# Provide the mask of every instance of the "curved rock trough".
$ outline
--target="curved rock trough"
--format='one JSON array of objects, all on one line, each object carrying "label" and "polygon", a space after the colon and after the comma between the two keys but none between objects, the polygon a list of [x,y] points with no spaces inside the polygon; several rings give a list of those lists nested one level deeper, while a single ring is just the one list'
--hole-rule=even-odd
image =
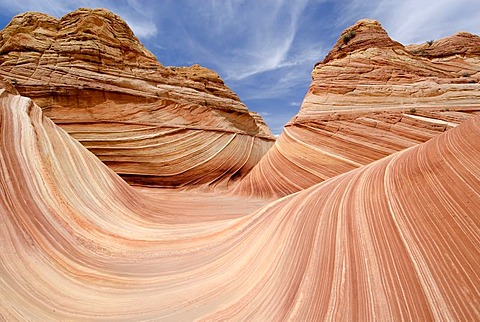
[{"label": "curved rock trough", "polygon": [[[455,56],[434,45],[421,57],[412,52],[420,49],[385,40],[380,44],[370,39],[387,35],[377,22],[364,20],[351,27],[356,36],[344,42],[342,36],[333,51],[314,70],[312,84],[298,115],[289,122],[276,143],[260,117],[250,112],[214,73],[201,67],[164,68],[143,48],[120,18],[106,11],[81,9],[58,20],[35,12],[17,16],[0,35],[0,84],[0,320],[168,320],[172,321],[209,320],[298,321],[433,320],[468,321],[480,319],[480,142],[478,37],[463,34],[442,40],[442,44],[454,44]],[[118,52],[125,56],[127,72],[111,61],[98,33],[86,32],[97,26],[103,30],[117,30]],[[81,50],[74,55],[63,51],[74,42],[98,44],[96,55]],[[470,75],[466,81],[459,74],[468,69]],[[473,41],[458,46],[459,38]]]}]

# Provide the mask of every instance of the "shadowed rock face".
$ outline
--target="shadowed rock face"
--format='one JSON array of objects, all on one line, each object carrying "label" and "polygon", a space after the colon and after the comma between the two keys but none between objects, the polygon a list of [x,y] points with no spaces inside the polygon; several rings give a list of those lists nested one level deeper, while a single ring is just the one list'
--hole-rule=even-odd
[{"label": "shadowed rock face", "polygon": [[204,195],[196,191],[184,192],[131,187],[84,147],[42,114],[42,110],[28,98],[13,94],[15,89],[0,84],[0,316],[6,320],[90,320],[95,319],[124,320],[292,320],[303,321],[326,320],[479,320],[480,282],[478,272],[480,215],[480,117],[475,117],[428,141],[270,203],[241,197]]},{"label": "shadowed rock face", "polygon": [[[321,63],[317,64],[312,73],[312,82],[298,114],[286,125],[282,134],[270,151],[236,189],[236,193],[268,197],[279,197],[307,188],[314,184],[426,141],[466,120],[480,111],[480,37],[466,33],[461,33],[423,45],[406,47],[390,39],[379,23],[373,20],[361,20],[343,32],[332,50]],[[427,50],[421,51],[425,46],[429,46]]]},{"label": "shadowed rock face", "polygon": [[79,9],[59,19],[43,14],[30,12],[16,16],[0,34],[0,75],[12,82],[20,93],[33,99],[51,119],[98,156],[108,166],[132,183],[162,186],[224,185],[241,177],[253,167],[273,144],[274,139],[270,131],[258,114],[251,114],[235,93],[229,89],[215,72],[197,65],[189,67],[163,67],[139,41],[121,18],[104,9]]}]

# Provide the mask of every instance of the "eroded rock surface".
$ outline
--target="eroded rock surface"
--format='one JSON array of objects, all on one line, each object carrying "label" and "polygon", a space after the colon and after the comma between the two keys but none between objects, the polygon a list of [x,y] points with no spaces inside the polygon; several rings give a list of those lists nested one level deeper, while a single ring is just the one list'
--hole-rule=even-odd
[{"label": "eroded rock surface", "polygon": [[[268,197],[279,197],[304,189],[314,184],[382,158],[396,152],[426,141],[447,130],[456,126],[480,111],[480,37],[466,33],[461,33],[423,45],[406,47],[390,39],[379,23],[373,20],[361,20],[343,32],[332,50],[323,61],[317,64],[312,73],[312,82],[299,112],[287,125],[275,145],[235,191],[243,194]],[[426,46],[430,48],[421,53],[418,49]]]},{"label": "eroded rock surface", "polygon": [[96,157],[42,114],[42,110],[29,99],[0,90],[0,318],[7,320],[258,320],[383,320],[447,320],[472,321],[480,318],[480,281],[478,273],[480,215],[480,117],[474,117],[429,141],[323,182],[303,191],[272,202],[229,196],[202,195],[199,191],[177,191],[131,187]]},{"label": "eroded rock surface", "polygon": [[[107,12],[82,9],[59,20],[35,13],[17,17],[2,33],[0,92],[0,320],[203,320],[384,321],[401,320],[480,321],[480,280],[477,267],[480,256],[480,137],[478,51],[460,46],[461,39],[479,40],[476,36],[461,34],[437,42],[451,45],[456,54],[447,54],[433,42],[427,56],[416,46],[406,48],[389,39],[376,21],[362,21],[346,31],[326,60],[315,67],[312,84],[298,115],[290,121],[276,144],[233,192],[163,189],[157,185],[226,184],[253,166],[273,141],[259,115],[249,112],[214,73],[198,66],[187,68],[164,68],[126,30],[111,33],[128,40],[124,66],[102,54],[99,62],[87,51],[76,58],[58,48],[61,39],[80,37],[68,28],[103,26],[90,37],[104,37],[118,17]],[[133,182],[155,184],[158,187],[130,186],[111,167]],[[99,18],[114,21],[102,26]],[[51,63],[42,61],[52,53]],[[18,93],[27,92],[33,100]]]},{"label": "eroded rock surface", "polygon": [[162,186],[210,185],[225,184],[241,177],[255,165],[273,143],[274,139],[270,131],[258,114],[251,114],[235,93],[229,89],[215,72],[198,65],[187,67],[163,67],[139,41],[121,18],[105,9],[79,9],[59,19],[40,13],[30,12],[16,16],[0,34],[0,75],[12,82],[20,93],[33,99],[51,119],[98,156],[103,162],[132,183]]}]

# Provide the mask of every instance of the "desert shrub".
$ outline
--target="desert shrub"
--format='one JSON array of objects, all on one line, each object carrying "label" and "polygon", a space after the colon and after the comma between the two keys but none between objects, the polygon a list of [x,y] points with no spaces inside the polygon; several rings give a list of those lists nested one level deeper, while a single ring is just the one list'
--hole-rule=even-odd
[{"label": "desert shrub", "polygon": [[434,42],[434,40],[430,40],[426,42],[430,47]]},{"label": "desert shrub", "polygon": [[416,109],[415,108],[411,108],[409,111],[410,114],[415,114],[416,113]]},{"label": "desert shrub", "polygon": [[344,36],[343,34],[342,40],[344,44],[347,44],[350,40],[354,38],[356,34],[355,31],[352,30],[348,31]]},{"label": "desert shrub", "polygon": [[426,54],[425,51],[426,50],[420,49],[416,49],[411,52],[414,55],[420,56],[424,56]]}]

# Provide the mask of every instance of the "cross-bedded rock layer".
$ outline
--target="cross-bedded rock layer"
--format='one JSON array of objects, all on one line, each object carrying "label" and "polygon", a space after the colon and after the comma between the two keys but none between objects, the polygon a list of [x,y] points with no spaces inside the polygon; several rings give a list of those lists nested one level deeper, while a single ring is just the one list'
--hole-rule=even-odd
[{"label": "cross-bedded rock layer", "polygon": [[479,320],[480,280],[478,274],[480,210],[480,117],[475,117],[429,141],[315,185],[303,191],[272,202],[228,196],[203,195],[197,191],[185,192],[132,188],[84,147],[48,119],[30,99],[0,90],[0,318],[7,320],[283,320],[313,321],[318,320]]},{"label": "cross-bedded rock layer", "polygon": [[299,112],[287,125],[275,145],[235,190],[242,194],[269,197],[279,197],[307,188],[314,184],[382,158],[396,152],[424,142],[457,125],[480,111],[480,37],[466,33],[461,33],[423,45],[406,47],[390,39],[379,23],[373,20],[362,20],[344,31],[334,47],[324,60],[316,65],[312,73],[312,82]]},{"label": "cross-bedded rock layer", "polygon": [[0,34],[0,75],[11,82],[21,94],[30,97],[43,109],[45,114],[93,152],[106,164],[132,183],[166,186],[184,186],[225,184],[241,177],[253,167],[273,144],[274,138],[260,116],[250,112],[214,71],[196,65],[189,67],[163,67],[139,41],[121,18],[104,9],[79,9],[59,19],[43,14],[31,12],[16,16]]},{"label": "cross-bedded rock layer", "polygon": [[[175,69],[160,66],[119,21],[102,25],[103,19],[115,21],[120,18],[101,10],[79,10],[59,20],[36,13],[30,17],[44,17],[30,22],[29,14],[17,17],[1,34],[1,72],[9,81],[0,80],[0,320],[285,320],[306,321],[329,320],[450,320],[467,321],[480,320],[480,280],[477,260],[480,256],[480,121],[478,114],[478,50],[475,44],[461,45],[463,39],[478,40],[474,35],[462,34],[426,45],[405,47],[389,39],[376,21],[361,21],[345,32],[332,52],[313,72],[313,82],[298,115],[287,125],[278,142],[238,187],[237,193],[248,194],[249,198],[217,191],[181,190],[130,186],[92,152],[117,164],[133,182],[169,185],[223,184],[250,168],[272,141],[259,116],[250,113],[219,80],[217,92],[196,86],[210,79],[192,80],[193,71],[215,75],[199,66]],[[118,50],[126,58],[123,70],[102,53],[99,64],[87,50],[77,59],[57,48],[67,37],[107,37],[108,26],[117,26],[113,35],[128,41],[133,52]],[[142,167],[162,171],[153,175],[134,172]],[[56,63],[43,63],[51,49]],[[42,79],[51,81],[52,91],[46,93]],[[452,56],[436,43],[452,45]],[[255,198],[289,195],[273,201]],[[68,133],[44,116],[51,115]],[[19,95],[17,91],[29,93],[35,100]],[[86,27],[80,34],[69,29]],[[62,31],[52,44],[41,48]],[[148,158],[156,152],[162,159]],[[86,32],[96,24],[100,29]],[[180,164],[188,169],[179,173]],[[43,111],[34,101],[44,104]],[[72,136],[79,138],[89,151]]]}]

